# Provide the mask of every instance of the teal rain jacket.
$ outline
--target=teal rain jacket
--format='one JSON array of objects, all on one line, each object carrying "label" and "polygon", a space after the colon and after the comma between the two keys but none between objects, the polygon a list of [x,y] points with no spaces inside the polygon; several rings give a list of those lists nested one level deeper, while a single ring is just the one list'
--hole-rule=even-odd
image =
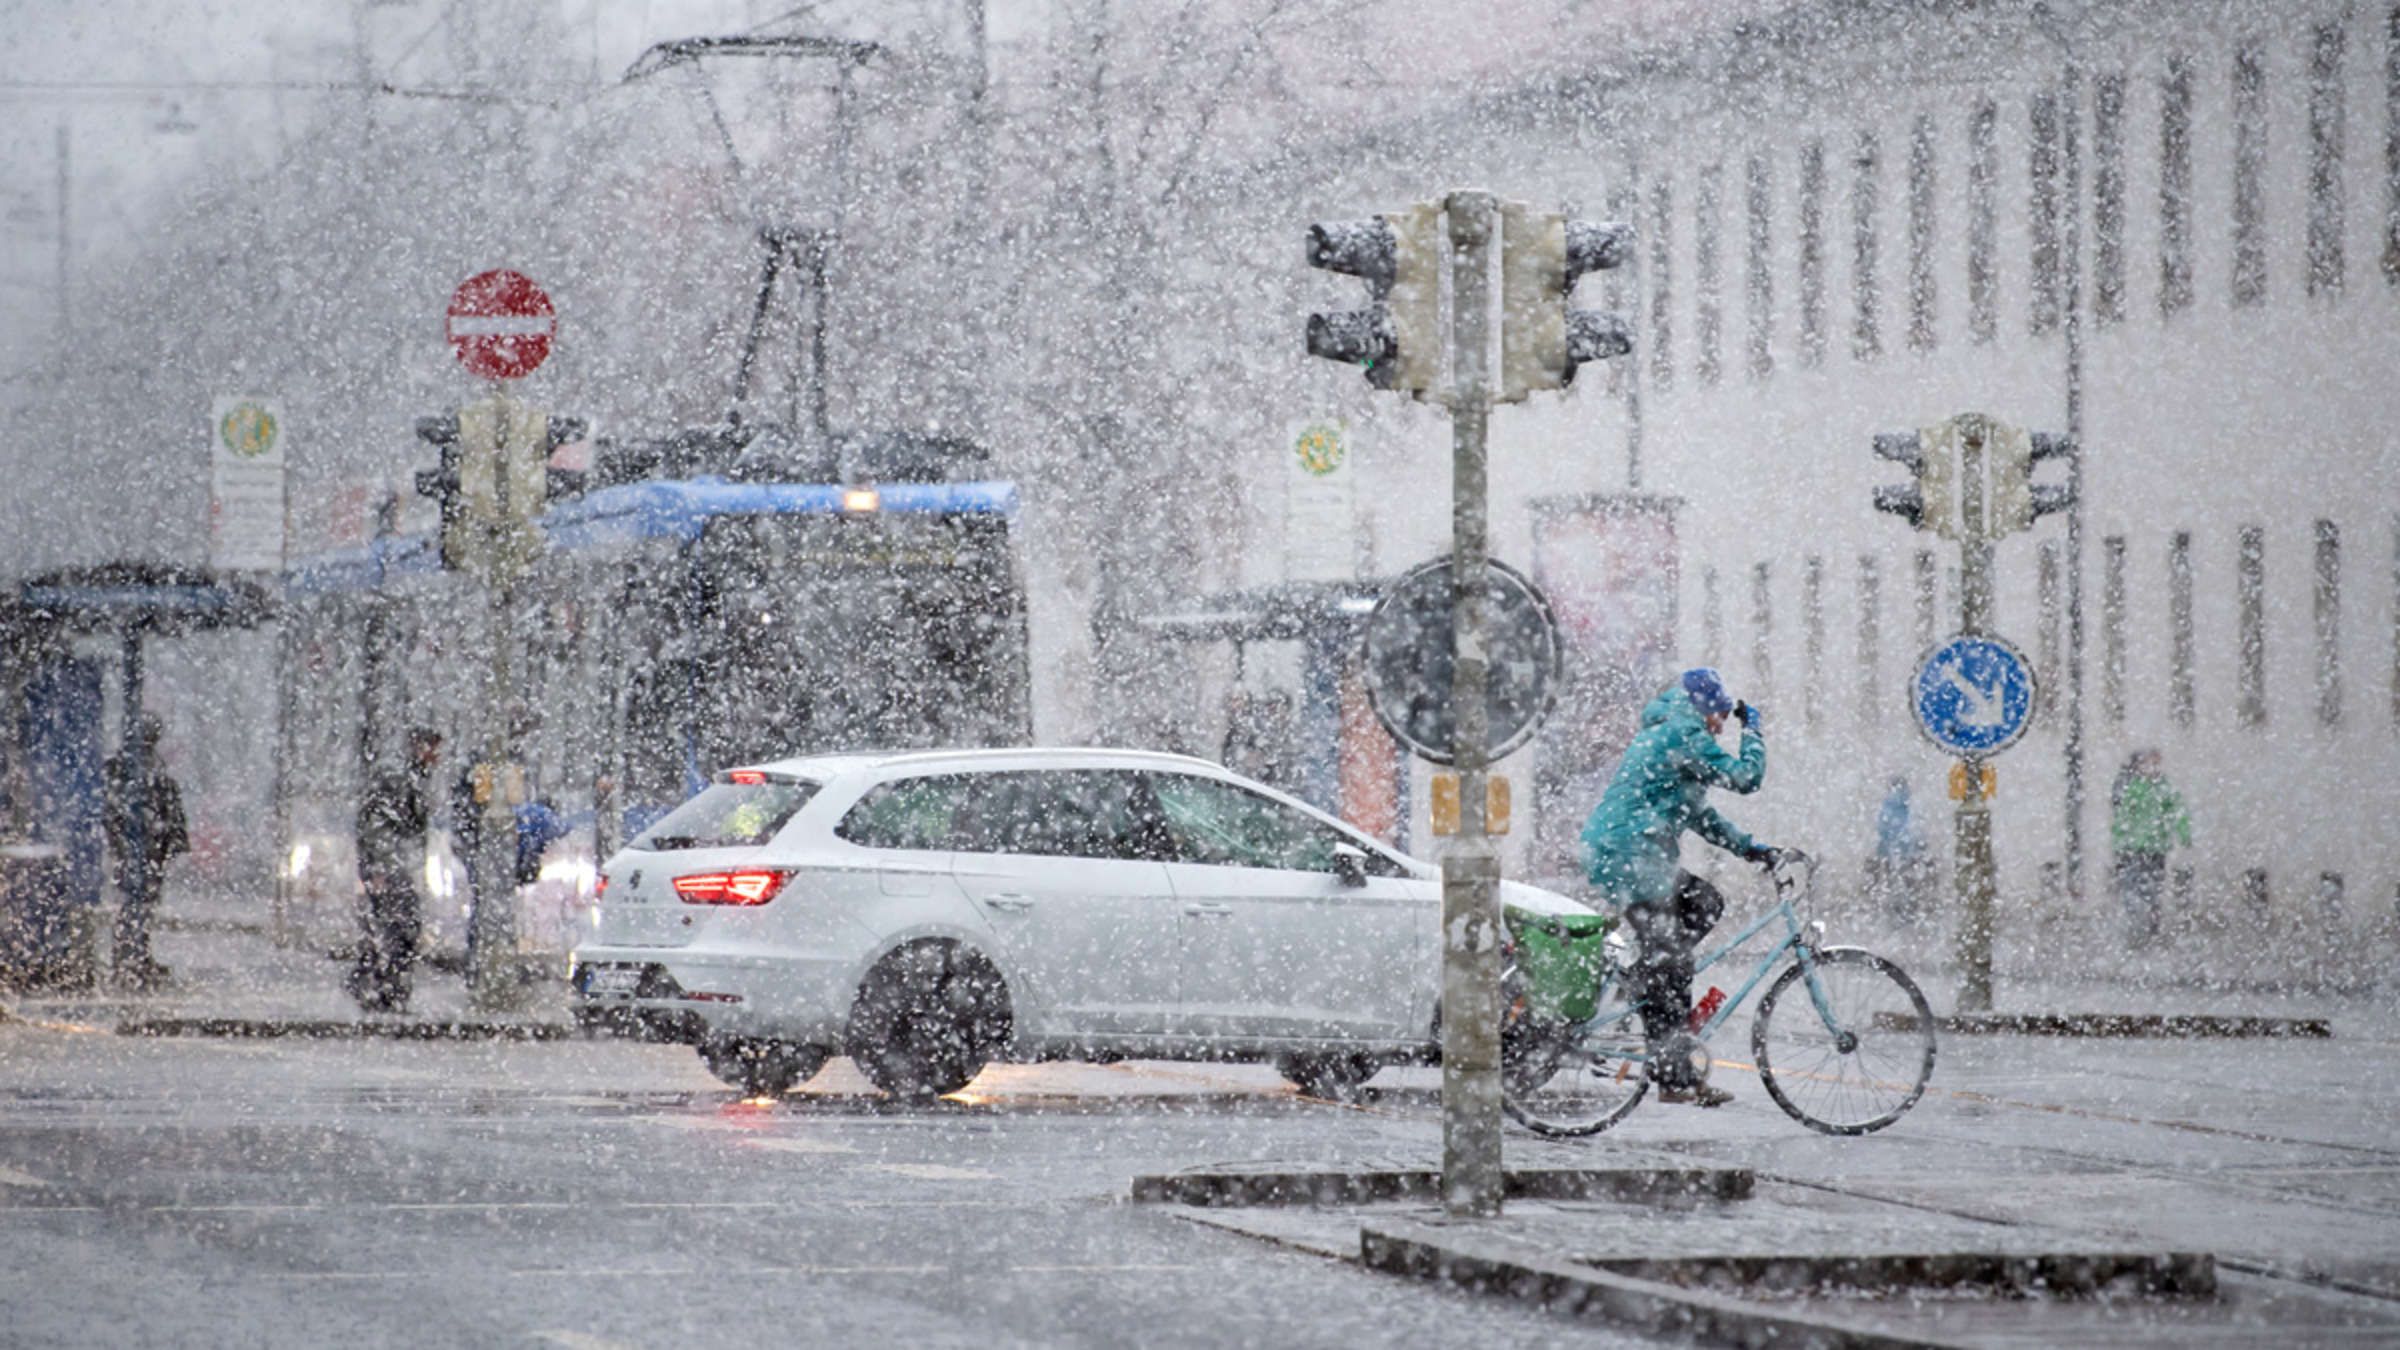
[{"label": "teal rain jacket", "polygon": [[1729,852],[1744,853],[1756,847],[1756,842],[1706,803],[1706,791],[1716,786],[1747,795],[1762,786],[1765,770],[1765,746],[1758,732],[1745,726],[1741,734],[1739,756],[1728,754],[1708,731],[1704,720],[1680,685],[1656,695],[1642,711],[1641,728],[1626,750],[1613,780],[1581,832],[1588,878],[1608,903],[1618,906],[1664,902],[1673,896],[1677,874],[1680,835],[1688,829]]}]

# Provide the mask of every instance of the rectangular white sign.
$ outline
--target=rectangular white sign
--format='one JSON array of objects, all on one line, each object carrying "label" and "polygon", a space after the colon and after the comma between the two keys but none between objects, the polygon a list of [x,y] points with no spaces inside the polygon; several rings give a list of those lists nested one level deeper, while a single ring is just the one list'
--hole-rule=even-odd
[{"label": "rectangular white sign", "polygon": [[209,427],[211,470],[209,507],[211,567],[224,570],[281,570],[285,558],[285,476],[287,427],[280,402],[267,398],[222,396],[213,401]]},{"label": "rectangular white sign", "polygon": [[1348,424],[1340,419],[1319,419],[1291,425],[1283,449],[1286,496],[1285,527],[1287,580],[1349,580],[1357,575],[1358,544],[1351,434]]}]

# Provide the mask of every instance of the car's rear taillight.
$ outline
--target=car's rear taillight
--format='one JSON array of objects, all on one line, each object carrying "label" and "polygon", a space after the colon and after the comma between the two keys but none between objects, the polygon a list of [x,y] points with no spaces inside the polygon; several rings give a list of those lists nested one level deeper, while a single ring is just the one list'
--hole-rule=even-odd
[{"label": "car's rear taillight", "polygon": [[762,905],[773,899],[792,874],[788,871],[773,869],[739,869],[687,875],[675,878],[670,884],[685,904]]}]

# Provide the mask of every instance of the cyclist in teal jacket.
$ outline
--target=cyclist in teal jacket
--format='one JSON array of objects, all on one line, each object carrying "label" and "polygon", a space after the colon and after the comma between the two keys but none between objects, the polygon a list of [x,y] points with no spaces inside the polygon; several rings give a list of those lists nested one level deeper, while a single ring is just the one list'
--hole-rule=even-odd
[{"label": "cyclist in teal jacket", "polygon": [[[1684,1028],[1692,1010],[1693,950],[1721,916],[1725,901],[1715,887],[1678,867],[1680,838],[1686,830],[1748,861],[1771,867],[1781,854],[1751,838],[1706,803],[1711,787],[1747,794],[1762,786],[1766,764],[1760,710],[1730,698],[1715,670],[1697,667],[1651,700],[1610,784],[1582,831],[1588,879],[1607,903],[1621,910],[1640,947],[1634,990],[1662,1101],[1713,1106],[1731,1100],[1731,1094],[1701,1083],[1688,1062],[1663,1054],[1665,1039]],[[1739,754],[1728,754],[1716,739],[1730,713],[1743,724]]]}]

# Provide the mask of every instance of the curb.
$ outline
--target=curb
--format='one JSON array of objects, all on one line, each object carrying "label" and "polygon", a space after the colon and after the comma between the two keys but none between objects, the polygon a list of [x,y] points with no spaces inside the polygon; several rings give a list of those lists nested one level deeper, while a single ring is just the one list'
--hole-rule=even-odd
[{"label": "curb", "polygon": [[[1249,1206],[1341,1205],[1441,1199],[1441,1171],[1431,1168],[1305,1171],[1203,1171],[1134,1177],[1130,1194],[1132,1202],[1174,1204],[1206,1208]],[[1510,1169],[1504,1174],[1507,1199],[1648,1201],[1691,1199],[1735,1200],[1749,1198],[1755,1186],[1755,1174],[1747,1168],[1693,1167],[1686,1168]]]},{"label": "curb", "polygon": [[2009,1013],[1959,1013],[1935,1019],[1938,1031],[1961,1035],[2019,1035],[2064,1037],[2206,1039],[2247,1038],[2331,1039],[2331,1019],[2197,1014]]},{"label": "curb", "polygon": [[116,1029],[118,1035],[161,1038],[206,1037],[241,1039],[293,1038],[323,1040],[381,1039],[454,1042],[496,1040],[543,1042],[571,1039],[579,1033],[567,1023],[490,1021],[373,1021],[325,1019],[251,1019],[227,1017],[170,1017],[121,1021]]},{"label": "curb", "polygon": [[1765,1309],[1717,1294],[1662,1285],[1561,1259],[1542,1251],[1485,1236],[1446,1232],[1415,1224],[1382,1223],[1361,1228],[1360,1261],[1369,1268],[1535,1305],[1554,1312],[1606,1320],[1611,1326],[1742,1347],[1816,1347],[1869,1350],[1949,1344],[1920,1336],[1887,1334],[1810,1313]]}]

